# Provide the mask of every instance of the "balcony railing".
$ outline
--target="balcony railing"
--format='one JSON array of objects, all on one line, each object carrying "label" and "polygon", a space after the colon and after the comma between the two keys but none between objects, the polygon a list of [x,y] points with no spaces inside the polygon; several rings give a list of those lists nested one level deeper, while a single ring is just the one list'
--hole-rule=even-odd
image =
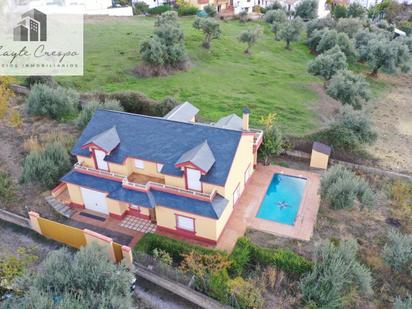
[{"label": "balcony railing", "polygon": [[253,129],[251,130],[254,134],[255,133],[253,144],[255,148],[256,147],[259,146],[262,141],[263,137],[263,131],[261,130]]},{"label": "balcony railing", "polygon": [[145,184],[138,183],[129,181],[127,177],[120,174],[107,171],[100,170],[82,165],[79,163],[74,164],[74,169],[80,172],[86,172],[93,175],[106,177],[115,178],[122,182],[122,186],[137,190],[146,192],[150,190],[151,188],[163,190],[179,195],[189,195],[200,199],[209,201],[213,199],[216,193],[216,190],[214,190],[210,193],[199,192],[192,190],[185,189],[152,181],[149,181]]}]

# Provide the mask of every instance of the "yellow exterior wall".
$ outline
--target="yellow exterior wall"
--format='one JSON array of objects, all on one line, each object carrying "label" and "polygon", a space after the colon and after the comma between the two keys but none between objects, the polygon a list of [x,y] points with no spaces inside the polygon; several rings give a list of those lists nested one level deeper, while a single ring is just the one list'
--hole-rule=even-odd
[{"label": "yellow exterior wall", "polygon": [[84,205],[84,204],[80,188],[78,185],[67,183],[67,186],[69,194],[71,201],[72,202],[80,205]]},{"label": "yellow exterior wall", "polygon": [[88,167],[95,168],[95,164],[93,158],[91,157],[77,156],[77,161]]},{"label": "yellow exterior wall", "polygon": [[174,186],[182,188],[185,188],[185,181],[183,176],[181,177],[177,177],[168,175],[164,175],[165,183],[167,185]]},{"label": "yellow exterior wall", "polygon": [[123,213],[129,209],[128,204],[124,202],[122,202],[108,198],[106,198],[107,203],[108,207],[110,213],[117,215],[123,215]]},{"label": "yellow exterior wall", "polygon": [[216,230],[216,220],[211,219],[190,213],[184,212],[169,208],[157,205],[155,208],[156,211],[157,225],[163,227],[171,229],[176,231],[176,220],[175,215],[180,215],[196,219],[195,220],[195,226],[196,236],[205,238],[217,241],[218,237]]},{"label": "yellow exterior wall", "polygon": [[312,150],[311,160],[310,163],[310,167],[318,168],[323,169],[327,169],[328,165],[329,156],[319,152]]},{"label": "yellow exterior wall", "polygon": [[149,208],[141,207],[140,208],[140,213],[143,215],[149,216],[150,215],[149,210]]},{"label": "yellow exterior wall", "polygon": [[131,174],[126,164],[125,165],[113,163],[111,162],[107,162],[109,167],[109,171],[115,173],[120,174],[125,176],[129,176]]}]

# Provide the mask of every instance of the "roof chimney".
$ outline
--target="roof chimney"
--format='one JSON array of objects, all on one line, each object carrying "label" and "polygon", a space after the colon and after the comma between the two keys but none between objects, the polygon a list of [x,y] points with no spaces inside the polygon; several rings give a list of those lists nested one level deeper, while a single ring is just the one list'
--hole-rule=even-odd
[{"label": "roof chimney", "polygon": [[250,110],[246,107],[243,108],[242,126],[242,130],[248,131],[249,129],[249,118]]}]

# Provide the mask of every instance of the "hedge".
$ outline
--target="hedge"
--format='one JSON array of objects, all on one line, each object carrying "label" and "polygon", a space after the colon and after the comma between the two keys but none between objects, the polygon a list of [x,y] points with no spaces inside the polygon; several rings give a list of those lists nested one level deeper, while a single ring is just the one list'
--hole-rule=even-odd
[{"label": "hedge", "polygon": [[159,6],[152,8],[148,10],[148,14],[153,15],[159,15],[167,11],[173,10],[172,9],[172,7],[168,5],[163,5]]},{"label": "hedge", "polygon": [[233,251],[230,257],[232,264],[229,271],[233,274],[241,275],[248,264],[254,265],[259,264],[264,266],[273,265],[282,270],[288,273],[300,275],[304,274],[312,269],[312,262],[304,257],[286,249],[279,248],[273,249],[263,248],[252,243],[249,238],[245,237],[239,238]]},{"label": "hedge", "polygon": [[169,253],[173,260],[174,264],[180,264],[183,260],[182,254],[186,254],[191,252],[196,251],[202,254],[225,254],[224,252],[214,249],[210,249],[195,245],[193,245],[183,241],[177,240],[160,235],[156,234],[146,233],[139,241],[133,250],[143,252],[147,254],[151,255],[154,249],[161,249]]}]

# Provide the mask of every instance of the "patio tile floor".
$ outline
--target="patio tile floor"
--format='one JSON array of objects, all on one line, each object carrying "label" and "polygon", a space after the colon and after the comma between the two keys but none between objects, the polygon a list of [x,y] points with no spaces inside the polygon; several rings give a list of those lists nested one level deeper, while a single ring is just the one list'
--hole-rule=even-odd
[{"label": "patio tile floor", "polygon": [[135,217],[131,216],[126,216],[121,222],[119,225],[122,227],[144,233],[154,233],[156,230],[156,225],[152,223],[148,220]]}]

